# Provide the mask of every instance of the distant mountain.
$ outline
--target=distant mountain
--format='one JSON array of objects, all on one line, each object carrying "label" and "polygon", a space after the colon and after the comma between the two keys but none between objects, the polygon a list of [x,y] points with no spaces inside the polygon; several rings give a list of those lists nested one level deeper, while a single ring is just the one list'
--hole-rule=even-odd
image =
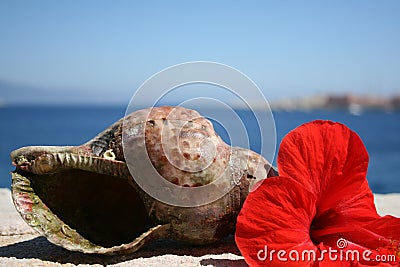
[{"label": "distant mountain", "polygon": [[382,97],[382,96],[342,94],[344,95],[328,94],[327,95],[299,98],[291,98],[283,99],[279,101],[275,101],[271,103],[271,108],[275,110],[285,110],[289,111],[302,110],[325,109],[341,109],[347,110],[351,113],[357,114],[365,110],[382,110],[389,111],[400,110],[400,96],[398,95]]},{"label": "distant mountain", "polygon": [[92,90],[78,90],[74,89],[68,90],[61,90],[41,89],[33,87],[8,83],[0,81],[0,102],[4,105],[60,105],[65,104],[82,105],[89,104],[87,105],[110,104],[128,104],[130,96],[125,96],[120,94],[116,94],[112,92],[104,92],[100,93]]}]

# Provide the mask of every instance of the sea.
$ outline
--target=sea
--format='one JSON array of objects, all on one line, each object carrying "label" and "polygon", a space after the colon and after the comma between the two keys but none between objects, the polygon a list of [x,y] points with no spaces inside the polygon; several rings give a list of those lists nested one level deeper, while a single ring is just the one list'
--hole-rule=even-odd
[{"label": "sea", "polygon": [[[11,163],[9,155],[11,151],[24,146],[39,145],[76,145],[81,144],[91,139],[125,114],[125,107],[120,106],[11,106],[0,107],[0,187],[11,188],[11,177],[10,173],[14,168]],[[318,119],[323,119],[341,122],[357,132],[363,141],[369,153],[370,160],[367,178],[373,193],[400,193],[400,112],[369,111],[353,114],[345,110],[319,110],[317,111],[277,111],[273,112],[276,128],[277,150],[283,137],[289,132],[301,124]],[[259,141],[255,135],[258,131],[253,131],[251,123],[247,125],[251,148],[259,153]],[[243,110],[237,110],[239,117],[245,119],[249,117],[251,111]],[[216,130],[224,140],[227,133],[217,125]]]}]

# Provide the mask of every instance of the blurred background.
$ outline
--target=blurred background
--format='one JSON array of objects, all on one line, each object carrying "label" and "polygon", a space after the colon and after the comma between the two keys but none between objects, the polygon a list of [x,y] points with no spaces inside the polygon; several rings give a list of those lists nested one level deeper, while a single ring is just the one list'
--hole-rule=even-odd
[{"label": "blurred background", "polygon": [[[9,157],[11,151],[22,146],[33,145],[76,145],[86,142],[125,114],[125,110],[135,91],[149,77],[169,66],[190,61],[212,61],[229,65],[249,76],[260,88],[272,107],[277,130],[277,148],[284,135],[304,122],[316,119],[328,119],[345,123],[361,136],[370,154],[369,183],[375,193],[400,192],[400,30],[400,1],[263,1],[248,3],[236,1],[203,1],[198,3],[186,1],[4,1],[0,1],[0,187],[10,187],[11,177],[8,173],[13,170]],[[175,105],[194,97],[205,96],[228,102],[227,95],[217,90],[205,90],[197,87],[196,91],[181,89],[159,103]],[[251,122],[250,111],[234,106],[243,121],[250,120],[246,125],[250,138],[250,148],[260,152],[260,143],[253,136],[255,124]],[[222,123],[215,128],[228,143],[229,137]],[[249,94],[246,100],[257,104],[258,99]]]}]

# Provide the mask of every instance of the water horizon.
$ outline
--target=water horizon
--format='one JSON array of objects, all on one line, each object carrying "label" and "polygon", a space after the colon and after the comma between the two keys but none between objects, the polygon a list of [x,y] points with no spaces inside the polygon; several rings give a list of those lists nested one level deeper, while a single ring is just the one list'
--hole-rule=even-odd
[{"label": "water horizon", "polygon": [[[125,105],[64,105],[44,106],[34,105],[24,106],[13,105],[0,107],[0,124],[2,128],[0,139],[0,187],[11,188],[11,176],[9,172],[13,171],[9,155],[11,151],[23,146],[38,145],[79,145],[89,140],[125,115]],[[302,124],[316,119],[320,119],[336,121],[344,124],[359,134],[365,145],[370,156],[370,161],[367,178],[373,193],[400,193],[400,116],[400,112],[367,111],[355,116],[344,110],[314,110],[312,111],[273,111],[276,126],[277,138],[277,151],[281,140],[287,133]],[[259,153],[260,144],[256,140],[250,142],[250,148]],[[242,110],[236,110],[242,119],[248,118],[248,111]],[[227,143],[226,135],[220,127],[215,127],[217,131]],[[251,140],[254,127],[250,122],[248,132]],[[253,140],[258,137],[253,135]],[[274,163],[276,159],[275,152]]]}]

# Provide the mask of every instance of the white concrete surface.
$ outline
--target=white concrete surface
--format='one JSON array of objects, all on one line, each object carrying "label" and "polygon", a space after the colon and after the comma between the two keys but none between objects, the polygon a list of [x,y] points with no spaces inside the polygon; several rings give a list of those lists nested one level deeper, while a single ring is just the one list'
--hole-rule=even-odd
[{"label": "white concrete surface", "polygon": [[[197,247],[189,246],[169,240],[158,240],[147,246],[134,254],[121,256],[112,256],[88,255],[80,253],[67,251],[50,243],[44,238],[40,237],[31,230],[18,214],[15,209],[12,202],[9,189],[0,189],[0,267],[5,266],[103,266],[165,266],[223,266],[232,267],[247,266],[240,254],[235,244],[233,237],[231,236],[216,244]],[[378,211],[382,215],[389,214],[400,217],[400,194],[390,194],[386,195],[375,195],[375,201]]]}]

